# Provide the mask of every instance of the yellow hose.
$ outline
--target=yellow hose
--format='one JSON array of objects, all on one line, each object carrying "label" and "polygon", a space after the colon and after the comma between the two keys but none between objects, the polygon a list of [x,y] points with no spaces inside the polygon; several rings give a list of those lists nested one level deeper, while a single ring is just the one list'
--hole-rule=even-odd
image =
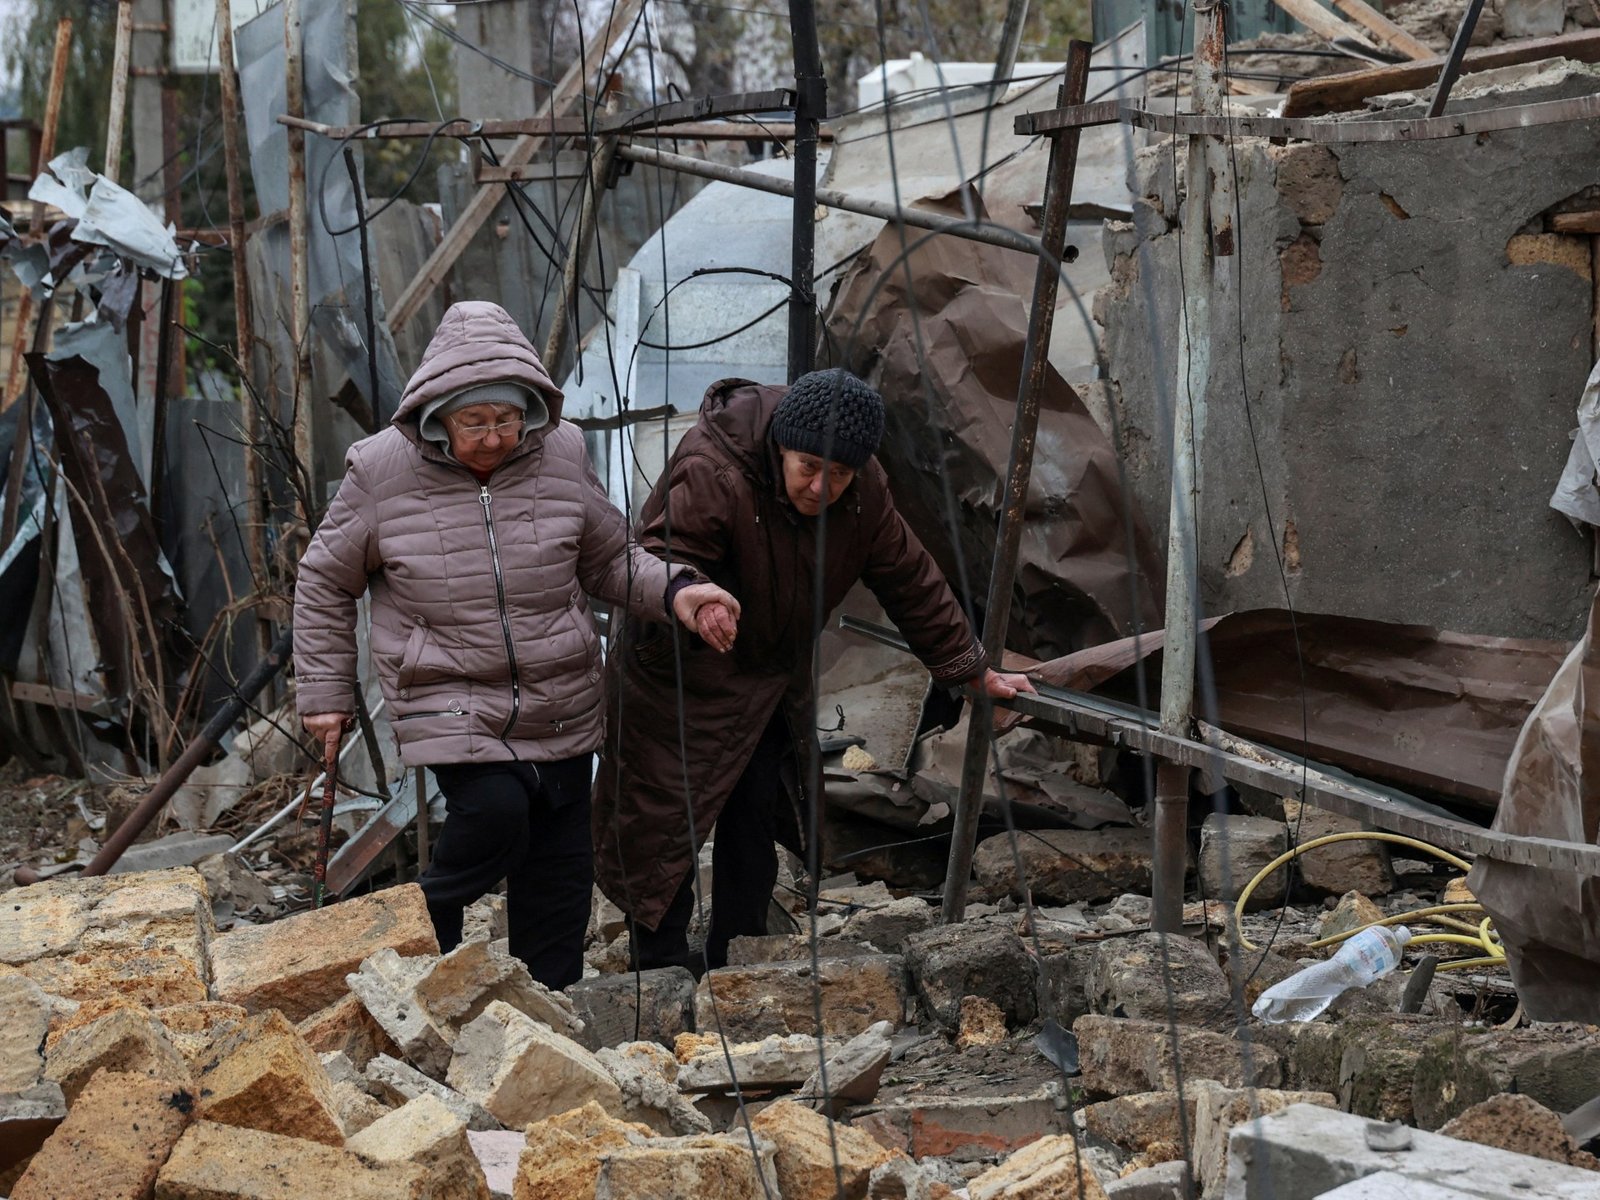
[{"label": "yellow hose", "polygon": [[[1408,945],[1437,943],[1466,945],[1485,952],[1483,957],[1440,963],[1438,970],[1462,969],[1468,967],[1505,965],[1505,951],[1487,916],[1475,927],[1448,914],[1480,913],[1484,911],[1480,903],[1452,903],[1432,906],[1383,918],[1358,928],[1312,942],[1310,948],[1322,948],[1335,945],[1369,928],[1422,920],[1462,931],[1458,933],[1434,933],[1413,937]],[[1470,871],[1471,864],[1458,856],[1423,841],[1403,835],[1372,831],[1351,831],[1316,838],[1280,855],[1260,870],[1245,886],[1235,903],[1235,931],[1242,949],[1253,950],[1260,948],[1245,937],[1242,921],[1247,902],[1261,883],[1278,869],[1306,852],[1335,843],[1358,840],[1381,841],[1404,846],[1434,856],[1463,871]]]}]

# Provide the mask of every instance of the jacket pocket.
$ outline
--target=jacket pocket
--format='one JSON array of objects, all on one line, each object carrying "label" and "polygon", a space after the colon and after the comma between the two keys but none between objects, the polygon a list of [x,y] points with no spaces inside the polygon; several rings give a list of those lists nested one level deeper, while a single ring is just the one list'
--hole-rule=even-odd
[{"label": "jacket pocket", "polygon": [[419,615],[414,620],[413,628],[402,655],[397,678],[397,687],[403,691],[409,689],[413,683],[429,636],[428,626]]}]

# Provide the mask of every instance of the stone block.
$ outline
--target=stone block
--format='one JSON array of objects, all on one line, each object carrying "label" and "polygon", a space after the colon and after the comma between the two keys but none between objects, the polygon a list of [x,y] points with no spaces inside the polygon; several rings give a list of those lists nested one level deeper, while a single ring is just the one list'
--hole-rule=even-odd
[{"label": "stone block", "polygon": [[1005,1041],[1008,1032],[1006,1013],[991,1001],[982,997],[969,995],[962,998],[960,1009],[959,1032],[957,1039],[957,1048],[963,1050],[983,1046],[997,1045]]},{"label": "stone block", "polygon": [[314,1197],[318,1200],[431,1200],[425,1172],[413,1165],[372,1166],[358,1156],[343,1149],[276,1134],[200,1121],[187,1129],[158,1175],[154,1200],[296,1200],[301,1197]]},{"label": "stone block", "polygon": [[0,1094],[13,1094],[31,1088],[42,1080],[45,1065],[44,1046],[50,1023],[51,1007],[48,997],[35,983],[20,974],[0,975],[0,1012],[5,1016],[0,1022]]},{"label": "stone block", "polygon": [[593,1102],[535,1123],[528,1127],[512,1194],[516,1200],[593,1200],[604,1155],[624,1151],[651,1138],[648,1128],[617,1120]]},{"label": "stone block", "polygon": [[0,1173],[9,1173],[37,1152],[67,1114],[67,1101],[59,1084],[52,1081],[44,1081],[20,1092],[0,1095]]},{"label": "stone block", "polygon": [[[772,1145],[757,1137],[754,1157],[747,1136],[740,1132],[653,1140],[602,1155],[595,1183],[594,1200],[652,1200],[656,1197],[692,1197],[696,1200],[761,1200],[766,1194],[781,1195],[772,1179]],[[758,1169],[768,1178],[766,1187],[757,1173]]]},{"label": "stone block", "polygon": [[916,1159],[943,1158],[969,1162],[987,1160],[1012,1152],[1039,1139],[1069,1131],[1058,1084],[1051,1083],[1027,1092],[981,1096],[917,1094],[890,1101],[863,1127],[882,1143],[904,1151]]},{"label": "stone block", "polygon": [[331,1092],[335,1113],[346,1140],[383,1118],[391,1109],[378,1101],[360,1085],[341,1079],[332,1081]]},{"label": "stone block", "polygon": [[903,953],[907,941],[911,936],[933,928],[938,922],[938,915],[934,907],[916,897],[906,897],[881,905],[865,908],[848,916],[840,936],[859,942],[868,942],[882,953]]},{"label": "stone block", "polygon": [[695,978],[683,966],[641,971],[637,978],[632,974],[591,977],[571,985],[566,993],[584,1027],[578,1039],[591,1050],[641,1039],[653,1040],[671,1048],[678,1034],[694,1029]]},{"label": "stone block", "polygon": [[216,1040],[244,1022],[249,1016],[242,1007],[219,1002],[199,1001],[156,1009],[152,1014],[167,1031],[173,1043],[194,1071],[202,1069]]},{"label": "stone block", "polygon": [[1334,909],[1324,915],[1318,922],[1318,938],[1326,938],[1353,932],[1383,919],[1385,914],[1374,902],[1361,893],[1352,891],[1344,894]]},{"label": "stone block", "polygon": [[1508,1093],[1495,1096],[1472,1107],[1445,1124],[1439,1131],[1441,1135],[1591,1170],[1600,1170],[1600,1161],[1579,1147],[1563,1126],[1561,1116],[1526,1095]]},{"label": "stone block", "polygon": [[1413,1089],[1416,1123],[1423,1129],[1434,1130],[1474,1105],[1500,1093],[1515,1090],[1556,1111],[1569,1112],[1593,1097],[1600,1074],[1600,1029],[1591,1026],[1550,1024],[1508,1032],[1469,1033],[1459,1026],[1428,1043],[1417,1060]]},{"label": "stone block", "polygon": [[876,1098],[884,1072],[891,1058],[894,1027],[890,1022],[880,1022],[857,1035],[842,1046],[828,1052],[825,1062],[826,1088],[822,1069],[814,1071],[802,1085],[796,1097],[828,1115],[836,1116],[848,1106],[869,1104]]},{"label": "stone block", "polygon": [[1086,985],[1086,999],[1094,1012],[1109,1015],[1198,1026],[1229,1027],[1235,1022],[1228,978],[1202,942],[1180,935],[1145,933],[1127,937],[1106,939],[1093,950]]},{"label": "stone block", "polygon": [[869,1178],[867,1200],[953,1200],[956,1194],[948,1185],[933,1176],[919,1164],[898,1155],[894,1155],[874,1169]]},{"label": "stone block", "polygon": [[1313,1105],[1331,1109],[1337,1107],[1334,1096],[1325,1092],[1299,1092],[1268,1089],[1229,1089],[1213,1083],[1203,1083],[1196,1088],[1195,1122],[1193,1128],[1193,1171],[1204,1195],[1219,1196],[1223,1187],[1227,1166],[1228,1144],[1231,1131],[1239,1125],[1295,1104]]},{"label": "stone block", "polygon": [[378,1055],[398,1056],[398,1049],[356,996],[347,994],[331,1005],[300,1021],[297,1028],[302,1038],[318,1055],[333,1052],[343,1053],[361,1071]]},{"label": "stone block", "polygon": [[465,1123],[432,1096],[423,1096],[384,1116],[351,1138],[345,1148],[377,1166],[409,1163],[422,1169],[428,1179],[430,1200],[490,1200],[486,1178],[471,1147]]},{"label": "stone block", "polygon": [[[1202,827],[1198,867],[1202,894],[1208,898],[1235,901],[1253,877],[1270,862],[1284,853],[1288,846],[1288,830],[1282,822],[1259,816],[1213,812],[1206,817]],[[1286,873],[1281,869],[1269,876],[1256,888],[1247,907],[1253,910],[1277,906],[1284,899]]]},{"label": "stone block", "polygon": [[1107,1200],[1189,1200],[1191,1193],[1188,1163],[1180,1161],[1170,1161],[1139,1169],[1103,1185]]},{"label": "stone block", "polygon": [[[1299,856],[1294,863],[1296,884],[1318,893],[1341,896],[1352,890],[1370,897],[1389,894],[1394,889],[1395,879],[1388,846],[1383,842],[1371,840],[1353,840],[1320,847]],[[1339,833],[1360,831],[1365,827],[1352,819],[1287,798],[1284,802],[1285,822],[1296,845],[1303,845],[1318,838]]]},{"label": "stone block", "polygon": [[890,1021],[898,1028],[904,1024],[907,992],[903,960],[897,956],[875,955],[819,963],[818,979],[812,979],[810,963],[776,963],[745,967],[730,967],[712,971],[699,984],[696,995],[696,1025],[701,1030],[717,1030],[719,1016],[722,1030],[732,1040],[753,1041],[775,1034],[816,1033],[813,988],[820,987],[824,1034],[850,1037],[881,1021]]},{"label": "stone block", "polygon": [[476,1131],[468,1130],[469,1143],[484,1175],[492,1200],[512,1200],[519,1159],[528,1142],[524,1131]]},{"label": "stone block", "polygon": [[[729,949],[729,966],[746,966],[776,962],[811,962],[811,942],[808,934],[781,934],[743,936],[732,939]],[[856,942],[829,937],[819,939],[818,952],[819,960],[858,957],[878,953],[874,949]]]},{"label": "stone block", "polygon": [[234,930],[215,939],[210,956],[216,999],[240,1004],[252,1013],[276,1008],[292,1021],[301,1021],[336,1002],[347,993],[346,977],[371,955],[387,947],[402,955],[438,954],[438,946],[420,888],[410,883],[298,914],[273,923]]},{"label": "stone block", "polygon": [[[1110,899],[1127,892],[1148,894],[1151,884],[1152,848],[1148,831],[1130,828],[1110,828],[1098,830],[1044,830],[1016,840],[1024,877],[1035,902],[1058,904]],[[974,867],[978,880],[993,896],[1008,895],[1023,899],[1009,835],[999,834],[980,843],[974,856]]]},{"label": "stone block", "polygon": [[191,1121],[195,1096],[185,1087],[137,1075],[101,1071],[84,1087],[65,1120],[50,1136],[11,1191],[12,1200],[150,1200],[158,1172]]},{"label": "stone block", "polygon": [[[1447,1034],[1452,1026],[1435,1018],[1393,1014],[1380,1017],[1354,1017],[1337,1023],[1344,1036],[1338,1039],[1337,1079],[1317,1084],[1297,1081],[1297,1086],[1333,1092],[1338,1096],[1340,1109],[1381,1121],[1414,1122],[1414,1082],[1421,1055],[1431,1041]],[[1309,1042],[1302,1053],[1308,1065],[1316,1056]]]},{"label": "stone block", "polygon": [[1013,1025],[1028,1024],[1036,1018],[1038,989],[1034,963],[1016,932],[1004,924],[961,924],[930,929],[909,937],[905,960],[923,1008],[948,1031],[959,1028],[962,999],[974,995],[993,1002]]},{"label": "stone block", "polygon": [[1259,1043],[1248,1047],[1232,1037],[1214,1031],[1178,1026],[1176,1032],[1178,1059],[1174,1059],[1172,1031],[1166,1023],[1089,1014],[1074,1022],[1073,1031],[1079,1046],[1082,1086],[1089,1095],[1118,1096],[1136,1092],[1163,1091],[1176,1087],[1181,1059],[1181,1073],[1186,1082],[1210,1078],[1231,1087],[1277,1087],[1283,1082],[1282,1062],[1276,1051]]},{"label": "stone block", "polygon": [[781,1100],[764,1109],[751,1120],[752,1129],[775,1144],[774,1166],[783,1200],[866,1200],[872,1170],[894,1156],[865,1133],[842,1124],[835,1124],[826,1117],[794,1101]]},{"label": "stone block", "polygon": [[418,985],[434,960],[421,957],[403,958],[390,948],[377,952],[362,962],[358,970],[347,975],[346,984],[398,1051],[398,1055],[430,1077],[441,1079],[448,1068],[452,1052],[453,1034],[440,1027],[416,993]]},{"label": "stone block", "polygon": [[[660,1063],[647,1056],[623,1053],[616,1049],[605,1047],[596,1052],[595,1057],[610,1074],[621,1094],[620,1114],[624,1119],[643,1124],[659,1134],[682,1135],[712,1132],[711,1123],[679,1090],[674,1081],[665,1074]],[[675,1075],[677,1066],[674,1059],[671,1064]],[[655,1043],[640,1043],[654,1048]]]},{"label": "stone block", "polygon": [[477,1018],[492,1002],[501,1001],[567,1037],[580,1038],[584,1029],[570,998],[559,992],[554,992],[532,979],[524,963],[510,954],[504,942],[465,942],[430,965],[415,984],[415,999],[451,1039],[464,1026]]},{"label": "stone block", "polygon": [[740,1089],[760,1091],[791,1089],[800,1085],[816,1071],[819,1061],[817,1039],[805,1033],[770,1037],[753,1043],[730,1043],[725,1050],[720,1041],[716,1041],[681,1065],[676,1081],[679,1088],[687,1093],[731,1092],[737,1084]]},{"label": "stone block", "polygon": [[172,1042],[164,1026],[142,1008],[118,1008],[85,1025],[69,1029],[56,1042],[47,1055],[45,1077],[59,1084],[70,1105],[96,1072],[105,1070],[188,1084],[193,1079],[190,1066]]},{"label": "stone block", "polygon": [[332,1146],[344,1145],[344,1130],[332,1092],[332,1084],[323,1065],[282,1014],[274,1011],[252,1017],[218,1049],[217,1056],[201,1078],[198,1114],[204,1121],[276,1133]]},{"label": "stone block", "polygon": [[612,1113],[621,1110],[621,1092],[612,1077],[589,1050],[498,1000],[460,1032],[446,1078],[449,1085],[480,1104],[505,1125],[518,1127],[595,1100]]},{"label": "stone block", "polygon": [[1185,1141],[1192,1142],[1195,1128],[1195,1089],[1186,1086],[1182,1099],[1175,1090],[1134,1093],[1087,1105],[1080,1110],[1087,1133],[1130,1154],[1142,1156],[1147,1161],[1156,1162],[1184,1157]]},{"label": "stone block", "polygon": [[1079,1159],[1075,1140],[1068,1136],[1055,1135],[1030,1144],[972,1180],[967,1191],[971,1200],[1105,1200],[1105,1194],[1092,1167]]},{"label": "stone block", "polygon": [[50,995],[73,1001],[88,1002],[115,995],[149,1010],[208,999],[203,962],[198,963],[189,953],[177,949],[159,947],[150,949],[110,949],[43,958],[25,964],[18,969]]},{"label": "stone block", "polygon": [[500,1128],[500,1122],[481,1105],[444,1084],[430,1078],[401,1061],[385,1055],[378,1055],[366,1066],[365,1075],[370,1089],[375,1096],[397,1106],[423,1095],[432,1096],[465,1121],[469,1131],[493,1131]]}]

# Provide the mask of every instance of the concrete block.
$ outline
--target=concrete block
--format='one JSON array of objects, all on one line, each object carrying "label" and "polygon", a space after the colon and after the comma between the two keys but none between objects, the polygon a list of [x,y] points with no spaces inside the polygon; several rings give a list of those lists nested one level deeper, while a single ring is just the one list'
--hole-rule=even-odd
[{"label": "concrete block", "polygon": [[428,958],[403,958],[391,949],[383,949],[368,957],[356,971],[346,976],[346,984],[405,1060],[430,1077],[442,1079],[451,1059],[453,1036],[438,1024],[416,994],[417,986],[432,964]]},{"label": "concrete block", "polygon": [[1103,941],[1093,950],[1086,985],[1086,997],[1093,1011],[1115,1016],[1206,1027],[1232,1027],[1234,1020],[1232,998],[1227,977],[1202,942],[1180,935],[1145,933]]},{"label": "concrete block", "polygon": [[[1351,840],[1322,847],[1298,856],[1294,865],[1296,880],[1300,886],[1325,895],[1343,895],[1353,890],[1369,897],[1387,895],[1394,889],[1395,879],[1388,846],[1383,842],[1368,840]],[[1286,826],[1298,846],[1332,834],[1361,831],[1364,827],[1352,819],[1290,799],[1283,801]]]},{"label": "concrete block", "polygon": [[[1098,830],[1044,830],[1016,840],[1016,853],[1020,858],[1024,877],[1036,903],[1066,904],[1086,900],[1106,900],[1128,892],[1148,894],[1151,884],[1152,848],[1147,830],[1109,828]],[[1009,835],[1001,834],[982,841],[974,855],[974,868],[980,883],[994,896],[1008,895],[1023,899]]]},{"label": "concrete block", "polygon": [[794,1101],[781,1100],[764,1109],[751,1120],[752,1129],[775,1144],[774,1161],[780,1192],[785,1200],[866,1200],[871,1171],[894,1156],[865,1133],[845,1125],[832,1123],[828,1118]]},{"label": "concrete block", "polygon": [[1600,1030],[1590,1026],[1549,1024],[1508,1032],[1468,1033],[1458,1026],[1428,1044],[1417,1059],[1413,1087],[1416,1123],[1422,1128],[1432,1130],[1476,1104],[1502,1092],[1517,1091],[1556,1111],[1568,1112],[1593,1097],[1600,1074]]},{"label": "concrete block", "polygon": [[864,908],[848,916],[840,936],[854,941],[871,943],[880,953],[903,953],[908,938],[932,928],[939,922],[935,908],[917,897],[904,897],[885,904]]},{"label": "concrete block", "polygon": [[285,1200],[310,1196],[321,1200],[431,1200],[425,1172],[410,1164],[375,1167],[347,1150],[276,1134],[201,1121],[188,1128],[157,1177],[154,1200]]},{"label": "concrete block", "polygon": [[48,997],[35,983],[20,974],[0,974],[0,1012],[6,1015],[0,1023],[0,1094],[10,1094],[26,1090],[42,1080],[45,1062],[44,1045],[50,1022],[51,1006]]},{"label": "concrete block", "polygon": [[529,1125],[512,1192],[515,1200],[593,1200],[604,1155],[621,1152],[652,1138],[650,1129],[618,1120],[593,1102]]},{"label": "concrete block", "polygon": [[524,963],[510,954],[505,942],[465,942],[430,965],[415,984],[415,999],[453,1041],[454,1034],[481,1014],[492,1002],[501,1001],[567,1037],[580,1038],[583,1027],[570,998],[533,980]]},{"label": "concrete block", "polygon": [[59,1083],[70,1105],[98,1070],[137,1074],[178,1083],[189,1083],[193,1076],[187,1061],[174,1046],[164,1027],[148,1012],[135,1008],[119,1008],[96,1020],[65,1032],[46,1055],[46,1078]]},{"label": "concrete block", "polygon": [[1440,1128],[1441,1135],[1591,1170],[1600,1170],[1600,1160],[1580,1148],[1563,1126],[1561,1116],[1526,1095],[1508,1093],[1493,1097],[1470,1108]]},{"label": "concrete block", "polygon": [[493,1131],[500,1128],[500,1122],[481,1105],[444,1084],[430,1078],[406,1064],[386,1055],[378,1055],[366,1066],[365,1076],[374,1095],[397,1106],[423,1095],[433,1096],[466,1122],[469,1131]]},{"label": "concrete block", "polygon": [[1135,1093],[1087,1105],[1080,1110],[1087,1133],[1130,1154],[1142,1156],[1146,1162],[1159,1162],[1184,1158],[1184,1144],[1194,1139],[1196,1098],[1195,1089],[1186,1086],[1182,1100],[1175,1090]]},{"label": "concrete block", "polygon": [[483,1172],[492,1200],[511,1200],[520,1157],[527,1144],[526,1134],[522,1131],[469,1131],[467,1136],[473,1152]]},{"label": "concrete block", "polygon": [[207,835],[192,831],[178,831],[153,841],[130,846],[110,869],[110,875],[159,871],[172,868],[193,866],[208,857],[228,851],[235,842],[229,835]]},{"label": "concrete block", "polygon": [[694,1029],[695,978],[683,966],[641,971],[636,979],[633,974],[599,976],[574,983],[565,991],[584,1027],[578,1038],[590,1050],[648,1038],[670,1048],[678,1034]]},{"label": "concrete block", "polygon": [[1196,1087],[1195,1121],[1193,1127],[1193,1159],[1194,1173],[1203,1193],[1208,1196],[1220,1196],[1223,1187],[1227,1165],[1228,1140],[1232,1130],[1241,1124],[1295,1104],[1313,1105],[1331,1109],[1336,1107],[1334,1096],[1324,1092],[1288,1092],[1270,1089],[1229,1089],[1214,1083],[1202,1083]]},{"label": "concrete block", "polygon": [[741,1089],[768,1090],[785,1090],[800,1086],[819,1066],[817,1040],[810,1035],[794,1034],[766,1038],[758,1042],[729,1044],[725,1049],[718,1040],[681,1065],[676,1081],[680,1089],[689,1093],[724,1092],[733,1091],[736,1082]]},{"label": "concrete block", "polygon": [[399,1050],[379,1024],[374,1020],[358,997],[348,994],[329,1006],[300,1021],[297,1026],[300,1035],[315,1052],[322,1054],[336,1051],[344,1054],[357,1068],[362,1070],[379,1054],[398,1058]]},{"label": "concrete block", "polygon": [[1188,1200],[1190,1194],[1188,1165],[1181,1161],[1169,1161],[1136,1170],[1104,1185],[1107,1200]]},{"label": "concrete block", "polygon": [[1600,1196],[1600,1176],[1585,1170],[1417,1130],[1410,1131],[1410,1147],[1403,1150],[1374,1150],[1367,1144],[1368,1129],[1375,1124],[1363,1118],[1309,1105],[1296,1105],[1237,1126],[1230,1137],[1223,1200],[1312,1200],[1354,1180],[1388,1171],[1401,1177],[1412,1190],[1397,1193],[1408,1200],[1425,1195],[1427,1186],[1441,1187],[1480,1200],[1523,1200],[1536,1196],[1544,1200],[1594,1200]]},{"label": "concrete block", "polygon": [[814,1071],[801,1086],[796,1098],[829,1115],[836,1116],[848,1106],[869,1104],[875,1100],[886,1068],[891,1058],[894,1027],[890,1022],[880,1022],[857,1035],[842,1046],[829,1052],[825,1061],[826,1088],[822,1069]]},{"label": "concrete block", "polygon": [[621,1093],[612,1077],[590,1051],[498,1000],[460,1032],[446,1078],[450,1086],[481,1104],[505,1126],[524,1125],[595,1100],[610,1112],[620,1111]]},{"label": "concrete block", "polygon": [[10,1172],[20,1163],[35,1154],[67,1115],[67,1102],[60,1085],[52,1081],[44,1081],[20,1092],[0,1096],[0,1173]]},{"label": "concrete block", "polygon": [[[1213,812],[1206,817],[1202,827],[1198,867],[1202,892],[1207,898],[1235,901],[1253,877],[1288,848],[1289,833],[1284,823],[1269,818],[1240,814]],[[1265,879],[1252,894],[1248,907],[1253,910],[1275,906],[1281,902],[1285,894],[1286,873],[1280,869]]]},{"label": "concrete block", "polygon": [[271,1012],[252,1017],[219,1048],[217,1057],[200,1078],[198,1116],[209,1122],[260,1130],[334,1146],[344,1145],[344,1129],[326,1069],[281,1013]]},{"label": "concrete block", "polygon": [[432,1096],[423,1096],[387,1114],[351,1138],[345,1148],[376,1165],[409,1163],[421,1168],[428,1178],[430,1200],[489,1200],[490,1194],[484,1173],[471,1147],[465,1123]]},{"label": "concrete block", "polygon": [[903,1150],[917,1160],[935,1157],[968,1162],[985,1160],[1012,1152],[1041,1138],[1069,1131],[1058,1086],[1053,1082],[1029,1092],[1009,1095],[970,1096],[917,1094],[890,1101],[872,1119],[859,1123],[882,1143]]},{"label": "concrete block", "polygon": [[173,1043],[194,1071],[202,1069],[216,1041],[248,1019],[248,1014],[239,1006],[219,1002],[199,1001],[156,1009],[152,1014],[167,1031]]},{"label": "concrete block", "polygon": [[978,996],[997,1005],[1012,1025],[1028,1024],[1036,1017],[1038,988],[1033,962],[1015,930],[1003,924],[965,924],[928,929],[907,939],[906,962],[923,1008],[948,1031],[959,1028],[962,999],[967,996]]},{"label": "concrete block", "polygon": [[[796,934],[776,934],[736,937],[729,943],[729,966],[746,966],[776,962],[811,962],[811,941],[808,933]],[[836,937],[819,937],[818,960],[859,957],[880,952],[868,946]]]},{"label": "concrete block", "polygon": [[903,960],[896,956],[876,955],[820,962],[817,980],[812,978],[810,963],[779,963],[712,970],[699,984],[696,995],[696,1025],[701,1030],[716,1030],[719,1016],[722,1030],[731,1040],[754,1041],[773,1034],[816,1033],[812,989],[820,987],[824,1034],[851,1037],[880,1021],[891,1021],[898,1029],[905,1021],[906,982]]},{"label": "concrete block", "polygon": [[254,1013],[276,1008],[292,1021],[300,1021],[337,1001],[347,993],[346,977],[371,955],[387,947],[402,955],[438,954],[438,946],[420,888],[408,884],[295,915],[274,923],[235,930],[218,937],[212,945],[211,964],[216,999],[239,1004]]},{"label": "concrete block", "polygon": [[[630,1055],[604,1046],[594,1056],[610,1074],[621,1094],[620,1114],[623,1119],[643,1124],[659,1134],[682,1135],[712,1132],[710,1121],[680,1092],[674,1080],[663,1073],[660,1064],[643,1055]],[[654,1048],[655,1043],[640,1043]],[[674,1075],[678,1065],[673,1060]]]},{"label": "concrete block", "polygon": [[1105,1194],[1092,1167],[1079,1159],[1074,1138],[1057,1135],[1030,1144],[972,1180],[968,1189],[970,1200],[1105,1200]]},{"label": "concrete block", "polygon": [[[1114,1018],[1091,1013],[1075,1021],[1073,1028],[1079,1047],[1083,1086],[1088,1095],[1117,1096],[1130,1093],[1169,1090],[1176,1086],[1179,1068],[1173,1052],[1171,1027],[1161,1022]],[[1179,1026],[1177,1030],[1177,1048],[1184,1080],[1212,1079],[1231,1087],[1279,1087],[1283,1077],[1282,1062],[1275,1050],[1259,1043],[1249,1047],[1222,1033]]]},{"label": "concrete block", "polygon": [[44,1144],[10,1192],[13,1200],[149,1200],[159,1171],[192,1118],[195,1097],[187,1088],[137,1075],[101,1071],[85,1086],[67,1117]]}]

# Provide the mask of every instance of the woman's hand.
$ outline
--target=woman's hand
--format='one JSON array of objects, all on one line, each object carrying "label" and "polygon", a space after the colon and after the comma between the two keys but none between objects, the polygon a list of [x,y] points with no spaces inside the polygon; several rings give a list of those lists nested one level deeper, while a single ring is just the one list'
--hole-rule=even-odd
[{"label": "woman's hand", "polygon": [[1035,688],[1024,673],[1001,673],[987,668],[984,675],[980,680],[973,680],[968,687],[993,699],[1012,699],[1020,692],[1035,693]]},{"label": "woman's hand", "polygon": [[674,615],[687,628],[696,633],[714,649],[724,653],[732,648],[737,634],[737,621],[742,611],[737,599],[724,589],[714,583],[697,583],[681,588],[673,598]]},{"label": "woman's hand", "polygon": [[320,713],[307,715],[302,718],[303,728],[325,748],[330,741],[336,746],[345,731],[353,726],[353,717],[345,713]]}]

